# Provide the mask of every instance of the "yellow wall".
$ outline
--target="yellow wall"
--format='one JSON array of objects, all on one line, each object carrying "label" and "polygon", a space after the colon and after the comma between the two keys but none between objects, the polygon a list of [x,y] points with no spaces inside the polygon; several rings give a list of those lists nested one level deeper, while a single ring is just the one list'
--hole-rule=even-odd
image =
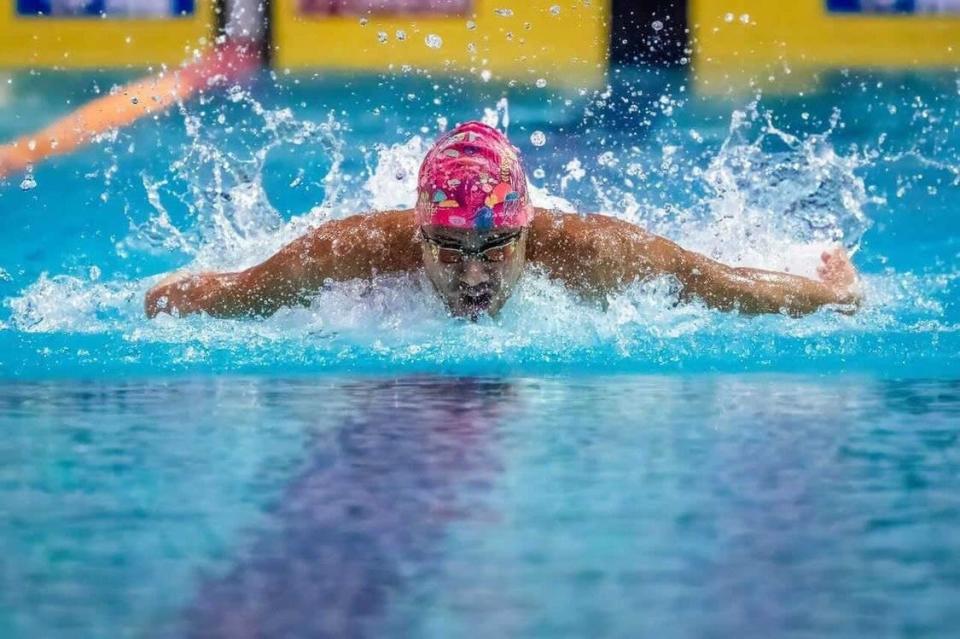
[{"label": "yellow wall", "polygon": [[64,68],[105,67],[117,68],[165,63],[171,65],[178,64],[188,58],[193,48],[198,46],[201,38],[210,39],[213,33],[212,0],[197,0],[194,16],[163,20],[79,18],[19,17],[11,1],[0,13],[0,66],[11,67],[56,66]]},{"label": "yellow wall", "polygon": [[[783,88],[810,83],[817,70],[829,67],[951,67],[960,63],[960,15],[828,13],[825,0],[690,0],[690,21],[694,38],[695,72],[701,89],[721,91],[740,86],[751,79],[757,83]],[[739,17],[749,15],[749,22],[745,25]],[[735,17],[727,22],[727,13]]]},{"label": "yellow wall", "polygon": [[[370,16],[367,24],[362,25],[359,16],[325,17],[299,14],[297,0],[274,0],[274,57],[277,68],[320,67],[382,71],[397,70],[404,65],[440,71],[477,74],[488,69],[495,78],[532,82],[541,77],[554,84],[595,84],[604,78],[607,67],[609,38],[610,0],[475,0],[474,15],[453,17],[417,16],[396,17]],[[437,49],[427,47],[424,40],[429,33],[442,37],[443,45]],[[495,9],[512,9],[513,16],[505,17],[496,14]],[[380,31],[388,33],[389,40],[382,45],[376,36]],[[406,32],[406,40],[398,41],[395,35],[399,28]],[[555,5],[561,7],[558,16],[551,13],[550,8]],[[467,29],[467,20],[475,20],[476,29]],[[473,42],[475,53],[467,48]]]}]

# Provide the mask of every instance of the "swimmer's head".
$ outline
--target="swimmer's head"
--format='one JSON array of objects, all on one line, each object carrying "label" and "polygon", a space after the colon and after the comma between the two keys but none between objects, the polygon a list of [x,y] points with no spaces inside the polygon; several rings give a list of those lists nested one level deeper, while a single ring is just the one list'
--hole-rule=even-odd
[{"label": "swimmer's head", "polygon": [[479,122],[467,122],[441,137],[426,155],[419,173],[417,205],[415,211],[426,273],[436,289],[454,315],[475,319],[482,313],[495,314],[508,299],[522,272],[525,259],[526,229],[533,217],[533,209],[528,200],[526,177],[516,150],[502,133]]},{"label": "swimmer's head", "polygon": [[528,225],[532,216],[532,208],[528,201],[526,177],[516,149],[501,132],[480,122],[473,121],[462,124],[440,138],[428,152],[419,171],[416,215],[418,226],[432,225],[486,231],[496,228],[520,228]]}]

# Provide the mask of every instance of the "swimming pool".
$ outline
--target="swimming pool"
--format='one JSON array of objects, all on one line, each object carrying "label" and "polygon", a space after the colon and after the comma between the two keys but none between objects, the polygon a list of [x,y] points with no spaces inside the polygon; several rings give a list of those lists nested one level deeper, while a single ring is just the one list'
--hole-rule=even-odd
[{"label": "swimming pool", "polygon": [[[698,97],[686,73],[619,69],[600,92],[439,79],[412,72],[389,77],[271,75],[206,97],[2,184],[0,201],[6,232],[0,242],[0,400],[4,437],[0,443],[0,633],[13,636],[230,635],[253,628],[272,635],[525,636],[731,636],[947,636],[956,625],[960,570],[957,430],[958,288],[957,148],[958,85],[955,74],[824,73],[819,93]],[[610,300],[607,311],[585,306],[542,277],[530,276],[498,319],[468,325],[448,319],[417,277],[330,286],[310,306],[255,321],[143,319],[142,295],[159,273],[177,268],[239,268],[255,263],[317,221],[353,212],[412,204],[412,176],[432,136],[455,121],[484,116],[501,121],[523,153],[539,204],[615,213],[726,261],[812,274],[820,247],[837,240],[854,249],[865,278],[867,305],[854,317],[825,312],[799,319],[726,315],[695,306],[675,306],[671,282],[645,282]],[[0,81],[0,136],[30,131],[125,77],[34,72]]]},{"label": "swimming pool", "polygon": [[957,416],[960,411],[960,386],[954,381],[886,381],[848,376],[824,380],[805,376],[672,376],[541,379],[466,378],[207,378],[158,381],[20,382],[3,388],[0,480],[3,494],[1,628],[6,636],[637,636],[948,636],[956,625],[958,492]]}]

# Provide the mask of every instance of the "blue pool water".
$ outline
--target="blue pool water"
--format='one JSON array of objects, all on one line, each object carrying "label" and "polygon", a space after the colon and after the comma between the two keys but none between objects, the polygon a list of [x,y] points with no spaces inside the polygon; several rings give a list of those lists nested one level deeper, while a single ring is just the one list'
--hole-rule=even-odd
[{"label": "blue pool water", "polygon": [[955,381],[889,381],[853,376],[824,379],[790,375],[677,375],[534,379],[472,378],[213,378],[142,381],[14,382],[0,394],[0,552],[0,635],[7,637],[223,636],[294,637],[629,637],[654,635],[668,637],[950,637],[960,621],[960,496],[960,385]]},{"label": "blue pool water", "polygon": [[[818,92],[709,96],[697,93],[688,74],[623,69],[601,91],[501,85],[404,73],[385,77],[260,76],[249,85],[218,91],[0,184],[0,516],[0,636],[464,636],[952,636],[960,587],[958,412],[960,222],[954,202],[960,180],[960,87],[956,74],[823,73]],[[433,135],[455,121],[481,117],[499,120],[523,153],[538,204],[622,216],[727,262],[812,274],[820,250],[834,241],[848,245],[864,275],[866,306],[853,317],[825,311],[800,319],[723,314],[695,305],[676,306],[670,281],[646,282],[610,298],[606,311],[582,304],[547,279],[530,273],[499,319],[467,324],[448,319],[419,276],[332,285],[306,307],[251,321],[144,319],[142,295],[165,271],[246,268],[323,219],[412,203],[412,176]],[[128,77],[33,72],[0,78],[0,140],[29,132]]]},{"label": "blue pool water", "polygon": [[[318,372],[535,374],[560,372],[791,371],[950,376],[958,354],[958,219],[952,202],[958,178],[957,83],[953,76],[824,75],[822,92],[805,96],[697,96],[687,75],[623,70],[607,92],[518,88],[411,76],[355,78],[262,77],[250,87],[214,93],[156,121],[148,119],[77,154],[41,165],[22,190],[20,175],[0,189],[5,225],[0,262],[0,372],[8,377],[163,375],[215,371],[275,374]],[[612,298],[608,312],[583,306],[555,284],[531,275],[499,320],[466,327],[450,321],[418,277],[363,286],[352,282],[323,291],[309,310],[293,309],[259,322],[144,320],[142,295],[161,274],[173,269],[238,269],[255,263],[315,223],[354,212],[411,204],[416,168],[426,146],[442,124],[496,113],[498,102],[512,138],[521,147],[540,204],[621,215],[725,261],[812,274],[821,248],[836,240],[858,250],[854,259],[865,275],[866,308],[854,318],[826,312],[802,319],[727,316],[695,306],[674,308],[669,282],[649,283]],[[31,130],[122,78],[24,74],[11,78],[0,123],[3,138]],[[535,148],[529,138],[542,130],[548,143]]]}]

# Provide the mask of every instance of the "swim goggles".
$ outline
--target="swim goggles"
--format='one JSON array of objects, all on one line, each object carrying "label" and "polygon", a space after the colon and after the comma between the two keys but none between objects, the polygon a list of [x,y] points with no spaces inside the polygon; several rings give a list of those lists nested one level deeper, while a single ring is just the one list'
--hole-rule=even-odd
[{"label": "swim goggles", "polygon": [[504,261],[513,253],[516,244],[521,238],[523,234],[523,229],[505,238],[499,239],[493,244],[476,251],[450,245],[434,238],[429,237],[421,228],[419,232],[419,238],[429,244],[434,258],[442,264],[461,264],[467,257],[489,263],[499,263]]}]

